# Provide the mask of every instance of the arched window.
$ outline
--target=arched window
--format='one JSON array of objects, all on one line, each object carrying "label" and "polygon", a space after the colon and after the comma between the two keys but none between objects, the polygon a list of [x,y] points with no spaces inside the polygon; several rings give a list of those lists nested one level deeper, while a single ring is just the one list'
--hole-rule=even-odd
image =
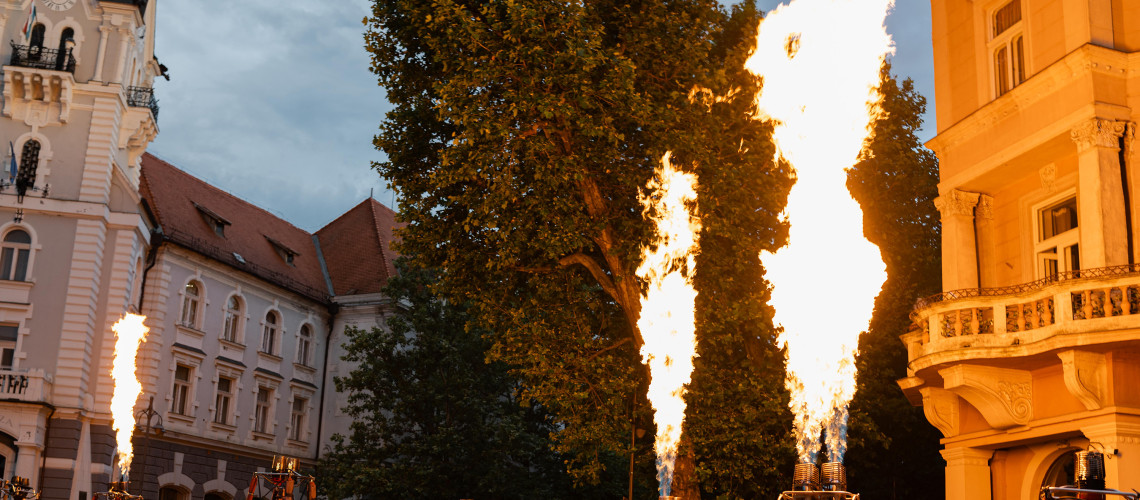
[{"label": "arched window", "polygon": [[312,345],[312,335],[310,326],[306,324],[301,327],[299,333],[297,353],[297,362],[302,365],[306,366],[310,366],[310,356]]},{"label": "arched window", "polygon": [[198,329],[198,318],[202,293],[202,287],[200,283],[196,281],[191,281],[187,283],[183,292],[183,301],[180,322],[183,325],[192,328]]},{"label": "arched window", "polygon": [[244,318],[242,301],[238,296],[234,295],[228,299],[225,313],[223,329],[223,339],[228,341],[237,343],[240,342],[242,330],[242,319]]},{"label": "arched window", "polygon": [[4,235],[2,246],[0,246],[0,279],[14,281],[27,281],[31,244],[31,237],[27,232],[21,229],[13,229]]},{"label": "arched window", "polygon": [[64,28],[61,33],[58,46],[62,55],[66,49],[66,41],[70,39],[70,40],[74,41],[74,30],[71,28]]},{"label": "arched window", "polygon": [[271,311],[266,314],[260,351],[270,354],[276,354],[277,344],[277,337],[280,329],[278,316],[276,312]]},{"label": "arched window", "polygon": [[33,48],[32,52],[36,55],[40,54],[38,49],[43,48],[46,28],[42,23],[37,23],[32,28],[29,45]]},{"label": "arched window", "polygon": [[1075,456],[1074,452],[1065,452],[1056,459],[1049,467],[1046,472],[1042,482],[1041,487],[1053,487],[1071,485],[1075,484]]},{"label": "arched window", "polygon": [[25,194],[26,190],[34,187],[41,146],[39,142],[35,140],[28,140],[23,144],[19,167],[19,171],[16,178],[17,194],[21,196]]}]

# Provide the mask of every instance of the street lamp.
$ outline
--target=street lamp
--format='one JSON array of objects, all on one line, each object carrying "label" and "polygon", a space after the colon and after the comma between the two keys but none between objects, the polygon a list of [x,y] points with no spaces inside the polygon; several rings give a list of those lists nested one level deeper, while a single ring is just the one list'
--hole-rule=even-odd
[{"label": "street lamp", "polygon": [[[136,427],[144,426],[144,446],[142,455],[142,468],[138,485],[135,489],[136,493],[142,495],[142,486],[145,482],[146,464],[149,453],[149,445],[152,428],[157,436],[163,433],[162,417],[153,407],[153,402],[154,398],[152,394],[149,399],[148,406],[144,409],[135,412]],[[157,419],[157,424],[152,425],[152,421]]]}]

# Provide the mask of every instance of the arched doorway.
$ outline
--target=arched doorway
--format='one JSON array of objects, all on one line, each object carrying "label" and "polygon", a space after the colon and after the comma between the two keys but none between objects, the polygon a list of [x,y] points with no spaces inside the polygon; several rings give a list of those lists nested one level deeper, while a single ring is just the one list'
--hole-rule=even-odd
[{"label": "arched doorway", "polygon": [[9,435],[0,431],[0,479],[4,479],[11,478],[15,471],[16,462],[16,458],[18,454],[18,449],[15,437]]}]

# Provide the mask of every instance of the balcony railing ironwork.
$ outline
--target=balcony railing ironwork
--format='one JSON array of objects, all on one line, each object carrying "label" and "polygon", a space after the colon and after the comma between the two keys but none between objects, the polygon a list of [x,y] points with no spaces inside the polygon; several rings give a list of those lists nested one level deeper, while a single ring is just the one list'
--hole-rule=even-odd
[{"label": "balcony railing ironwork", "polygon": [[136,107],[145,107],[149,108],[155,120],[157,120],[159,112],[158,100],[155,98],[153,88],[132,86],[127,90],[127,102],[129,106]]},{"label": "balcony railing ironwork", "polygon": [[10,65],[14,66],[49,70],[66,71],[74,74],[76,63],[74,56],[65,49],[52,49],[47,47],[22,45],[10,42],[13,51]]},{"label": "balcony railing ironwork", "polygon": [[1120,277],[1132,275],[1140,275],[1140,263],[1064,272],[1048,277],[1025,283],[1003,287],[962,289],[943,292],[919,299],[916,303],[915,310],[920,310],[944,301],[968,298],[1005,296],[1034,291],[1055,283],[1080,279],[1111,277]]},{"label": "balcony railing ironwork", "polygon": [[46,380],[43,370],[12,370],[0,369],[0,400],[10,400],[40,402],[46,401],[46,397],[50,390],[50,382]]},{"label": "balcony railing ironwork", "polygon": [[139,8],[140,13],[145,13],[148,2],[148,0],[101,0],[105,2],[133,5]]}]

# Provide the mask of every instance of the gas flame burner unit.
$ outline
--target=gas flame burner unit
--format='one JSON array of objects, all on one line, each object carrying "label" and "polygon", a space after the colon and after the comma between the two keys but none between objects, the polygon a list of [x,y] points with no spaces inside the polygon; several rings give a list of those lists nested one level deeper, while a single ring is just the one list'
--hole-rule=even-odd
[{"label": "gas flame burner unit", "polygon": [[1134,492],[1126,492],[1105,488],[1105,455],[1097,451],[1077,451],[1075,455],[1075,474],[1076,484],[1067,486],[1042,488],[1039,497],[1043,500],[1077,499],[1082,500],[1107,500],[1111,496],[1119,496],[1131,500],[1140,500],[1140,493]]},{"label": "gas flame burner unit", "polygon": [[96,500],[143,500],[143,496],[130,494],[128,491],[128,481],[114,481],[109,484],[108,492],[97,492],[92,496]]},{"label": "gas flame burner unit", "polygon": [[846,472],[842,462],[827,462],[822,465],[822,469],[817,469],[815,464],[809,463],[796,464],[793,476],[793,489],[782,493],[777,499],[781,500],[810,499],[815,500],[858,500],[860,495],[846,491],[847,487]]}]

